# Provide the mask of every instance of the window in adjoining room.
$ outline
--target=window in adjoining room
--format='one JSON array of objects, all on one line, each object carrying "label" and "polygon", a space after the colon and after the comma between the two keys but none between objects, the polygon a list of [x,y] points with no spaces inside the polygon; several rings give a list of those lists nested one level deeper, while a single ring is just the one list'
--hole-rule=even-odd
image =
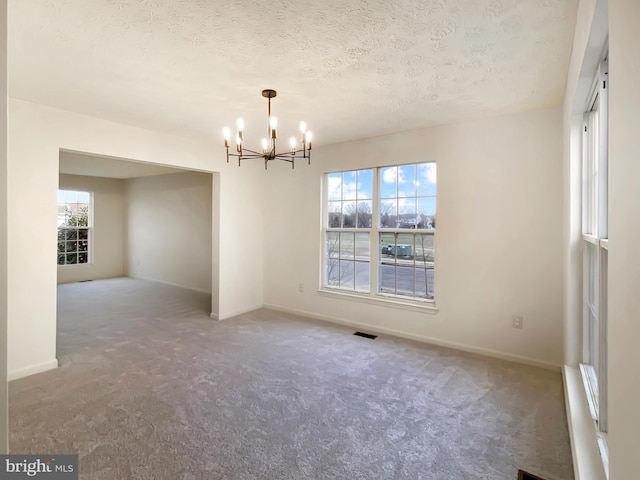
[{"label": "window in adjoining room", "polygon": [[57,266],[63,266],[85,264],[90,263],[90,254],[91,204],[92,197],[90,192],[67,190],[58,190],[58,204],[57,223],[58,227],[57,244]]}]

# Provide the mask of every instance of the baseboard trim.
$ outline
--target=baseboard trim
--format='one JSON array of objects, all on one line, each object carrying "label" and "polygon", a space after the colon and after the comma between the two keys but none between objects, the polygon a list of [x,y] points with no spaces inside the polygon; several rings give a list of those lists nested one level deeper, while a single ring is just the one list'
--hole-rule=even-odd
[{"label": "baseboard trim", "polygon": [[575,480],[606,480],[604,469],[597,442],[595,423],[591,416],[581,375],[578,368],[565,365],[562,369],[565,395],[565,403],[573,461]]},{"label": "baseboard trim", "polygon": [[210,318],[219,321],[223,321],[247,313],[263,308],[263,305],[254,306],[229,313],[221,315],[214,313],[210,313]]},{"label": "baseboard trim", "polygon": [[10,381],[51,370],[58,368],[58,360],[56,359],[51,360],[34,365],[16,370],[10,371],[7,376],[8,381]]},{"label": "baseboard trim", "polygon": [[414,334],[385,327],[377,326],[355,321],[315,313],[271,304],[265,304],[264,307],[272,310],[290,313],[328,322],[352,327],[375,333],[384,334],[444,347],[514,362],[543,368],[549,370],[560,372],[562,367],[556,364],[528,357],[511,354],[485,348],[443,340],[432,337]]},{"label": "baseboard trim", "polygon": [[211,295],[212,292],[210,291],[189,286],[187,286],[171,282],[159,280],[157,279],[139,276],[133,276],[129,275],[129,278],[159,283],[180,288],[197,292]]}]

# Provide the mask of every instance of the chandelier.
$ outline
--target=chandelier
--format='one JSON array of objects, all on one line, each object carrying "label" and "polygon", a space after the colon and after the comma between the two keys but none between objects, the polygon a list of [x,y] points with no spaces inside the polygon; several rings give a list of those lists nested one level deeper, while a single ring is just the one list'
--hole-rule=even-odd
[{"label": "chandelier", "polygon": [[295,159],[308,159],[308,163],[310,164],[311,151],[312,145],[311,141],[312,137],[312,133],[306,129],[305,121],[300,123],[301,139],[301,148],[297,149],[297,142],[294,136],[290,138],[290,151],[278,153],[276,151],[277,125],[277,118],[271,115],[271,99],[277,96],[277,91],[270,89],[266,89],[262,91],[262,96],[268,99],[268,112],[267,137],[262,139],[262,153],[248,149],[243,146],[244,139],[243,135],[244,123],[240,117],[237,121],[237,130],[235,140],[236,146],[235,153],[229,151],[230,145],[230,129],[225,127],[223,131],[227,160],[228,164],[230,157],[237,157],[239,167],[242,160],[255,159],[259,158],[264,159],[266,171],[269,161],[280,160],[290,162],[293,170]]}]

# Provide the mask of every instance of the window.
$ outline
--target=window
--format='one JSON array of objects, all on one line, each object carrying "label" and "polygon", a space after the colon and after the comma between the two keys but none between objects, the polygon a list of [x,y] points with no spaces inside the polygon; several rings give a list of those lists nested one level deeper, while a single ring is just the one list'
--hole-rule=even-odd
[{"label": "window", "polygon": [[363,292],[370,292],[370,245],[372,220],[373,170],[366,170],[332,173],[327,175],[328,194],[326,230],[325,265],[325,286]]},{"label": "window", "polygon": [[91,201],[91,194],[87,192],[66,190],[58,190],[58,207],[57,222],[58,226],[57,247],[57,262],[58,266],[85,264],[89,263],[90,253]]},{"label": "window", "polygon": [[434,239],[436,223],[436,164],[432,162],[352,171],[328,173],[325,178],[325,216],[323,234],[324,247],[323,262],[323,287],[379,297],[400,297],[406,299],[434,302]]},{"label": "window", "polygon": [[590,408],[600,435],[600,444],[606,446],[607,418],[607,321],[608,246],[607,220],[608,202],[607,182],[608,172],[607,146],[608,130],[608,93],[607,62],[606,57],[598,69],[592,94],[587,111],[584,115],[583,137],[583,199],[582,203],[583,259],[583,363],[581,367]]}]

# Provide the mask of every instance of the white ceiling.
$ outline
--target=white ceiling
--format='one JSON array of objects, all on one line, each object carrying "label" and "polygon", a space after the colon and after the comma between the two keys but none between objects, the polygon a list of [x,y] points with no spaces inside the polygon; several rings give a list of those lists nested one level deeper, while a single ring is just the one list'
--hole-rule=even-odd
[{"label": "white ceiling", "polygon": [[184,172],[184,170],[144,163],[104,156],[67,151],[60,151],[59,160],[59,172],[62,174],[69,174],[100,177],[105,177],[122,179],[175,173]]},{"label": "white ceiling", "polygon": [[264,87],[279,90],[271,106],[279,121],[279,135],[295,134],[299,120],[305,120],[314,133],[314,145],[319,145],[514,112],[560,105],[563,96],[578,0],[264,0],[9,0],[9,88],[10,96],[143,127],[219,140],[223,125],[233,126],[237,116],[245,117],[245,137],[262,137],[266,127],[266,100],[259,94]]}]

